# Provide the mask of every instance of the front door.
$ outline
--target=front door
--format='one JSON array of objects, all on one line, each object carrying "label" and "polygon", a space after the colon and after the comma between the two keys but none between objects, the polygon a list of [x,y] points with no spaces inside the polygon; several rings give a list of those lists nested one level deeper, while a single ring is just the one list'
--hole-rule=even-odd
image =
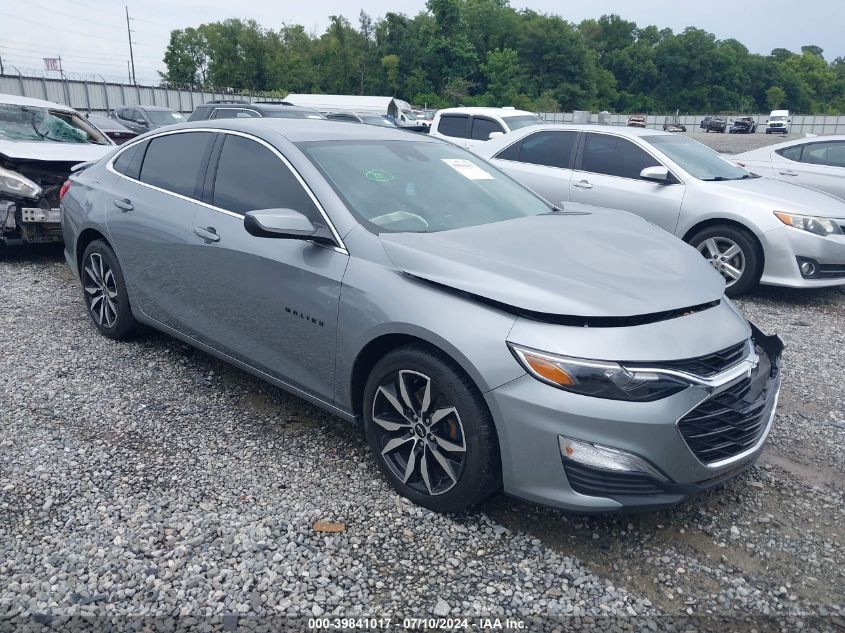
[{"label": "front door", "polygon": [[305,214],[316,225],[326,222],[309,193],[276,151],[260,141],[240,135],[226,134],[217,164],[213,188],[208,194],[212,208],[202,207],[196,215],[192,229],[190,278],[185,290],[190,298],[193,335],[203,343],[276,378],[328,401],[333,397],[337,318],[341,284],[349,256],[341,250],[303,240],[256,237],[245,231],[243,218],[247,211],[271,208],[290,208]]},{"label": "front door", "polygon": [[494,162],[517,180],[524,184],[554,205],[561,207],[569,200],[573,161],[579,133],[575,131],[566,131],[555,130],[534,132],[499,153]]},{"label": "front door", "polygon": [[575,202],[629,211],[634,213],[674,234],[677,225],[685,188],[678,180],[668,185],[640,179],[640,173],[644,168],[662,165],[652,155],[628,139],[619,136],[591,132],[585,134],[570,184],[570,199]]},{"label": "front door", "polygon": [[787,148],[777,152],[772,152],[772,166],[775,178],[789,182],[822,190],[845,199],[845,140],[813,142]]}]

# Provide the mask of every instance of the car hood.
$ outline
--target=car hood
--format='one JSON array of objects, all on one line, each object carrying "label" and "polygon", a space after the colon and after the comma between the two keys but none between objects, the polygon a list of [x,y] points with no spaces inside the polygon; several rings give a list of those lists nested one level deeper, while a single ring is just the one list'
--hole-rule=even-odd
[{"label": "car hood", "polygon": [[761,177],[739,180],[712,182],[702,182],[702,185],[726,195],[735,201],[741,202],[743,199],[758,206],[767,206],[771,211],[778,210],[792,213],[834,218],[845,218],[845,201],[830,194],[803,186],[769,178]]},{"label": "car hood", "polygon": [[22,141],[0,140],[0,153],[10,159],[25,160],[34,160],[76,162],[96,161],[115,149],[115,145],[97,145],[85,143],[65,143],[42,141]]},{"label": "car hood", "polygon": [[623,317],[647,315],[700,305],[720,299],[724,291],[724,281],[693,248],[655,226],[629,213],[618,211],[583,213],[554,213],[435,233],[382,233],[380,238],[389,257],[398,269],[412,276],[520,310],[551,315],[587,317]]}]

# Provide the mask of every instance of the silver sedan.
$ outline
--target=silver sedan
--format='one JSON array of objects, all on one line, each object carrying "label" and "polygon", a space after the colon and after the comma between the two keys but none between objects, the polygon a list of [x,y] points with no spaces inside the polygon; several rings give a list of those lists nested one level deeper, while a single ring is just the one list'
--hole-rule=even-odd
[{"label": "silver sedan", "polygon": [[751,171],[760,175],[820,190],[845,199],[845,134],[824,136],[808,137],[767,146],[732,156],[737,163]]},{"label": "silver sedan", "polygon": [[653,130],[622,127],[554,125],[521,129],[471,148],[554,204],[565,206],[568,201],[626,210],[646,219],[693,245],[726,279],[728,296],[740,295],[760,283],[793,287],[845,285],[845,201],[828,194],[752,174],[709,148],[685,136]]},{"label": "silver sedan", "polygon": [[395,129],[321,121],[278,119],[232,119],[171,127],[136,138],[96,164],[76,172],[61,193],[66,262],[81,281],[84,308],[101,334],[118,340],[132,335],[139,323],[152,326],[307,399],[348,421],[361,421],[380,470],[399,494],[439,511],[459,511],[498,490],[535,501],[588,512],[669,505],[732,478],[756,462],[774,420],[780,380],[780,340],[752,327],[723,296],[724,282],[693,249],[632,214],[584,207],[561,212],[481,159],[444,141]]}]

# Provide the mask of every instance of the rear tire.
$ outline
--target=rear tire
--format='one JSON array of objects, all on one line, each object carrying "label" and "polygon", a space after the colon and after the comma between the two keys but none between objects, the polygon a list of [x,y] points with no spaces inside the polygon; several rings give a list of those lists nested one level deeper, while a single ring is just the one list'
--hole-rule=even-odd
[{"label": "rear tire", "polygon": [[115,340],[123,340],[131,337],[137,332],[137,323],[131,311],[125,280],[116,256],[110,246],[104,240],[95,240],[88,245],[83,254],[81,261],[80,277],[82,281],[84,301],[90,318],[102,335]]},{"label": "rear tire", "polygon": [[730,297],[735,297],[746,293],[757,285],[762,275],[763,257],[759,244],[752,234],[746,230],[727,224],[708,226],[694,235],[688,240],[725,279],[727,284],[725,294]]},{"label": "rear tire", "polygon": [[415,344],[402,347],[387,354],[372,369],[364,391],[363,407],[366,436],[379,468],[394,489],[414,503],[438,512],[451,513],[465,510],[486,498],[501,486],[501,466],[497,438],[492,418],[481,394],[469,377],[447,355],[423,345]]}]

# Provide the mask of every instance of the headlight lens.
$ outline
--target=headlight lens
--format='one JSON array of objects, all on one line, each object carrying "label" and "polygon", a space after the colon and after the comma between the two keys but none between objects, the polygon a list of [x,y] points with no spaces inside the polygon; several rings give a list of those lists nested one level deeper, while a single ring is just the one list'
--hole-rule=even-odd
[{"label": "headlight lens", "polygon": [[29,179],[22,175],[4,168],[0,166],[0,193],[5,193],[14,197],[31,198],[37,198],[41,196],[42,192],[42,188]]},{"label": "headlight lens", "polygon": [[590,396],[608,399],[644,402],[657,400],[678,392],[688,387],[689,383],[677,378],[653,372],[645,372],[625,369],[619,363],[581,359],[556,355],[510,344],[510,348],[529,374],[542,381],[564,390]]},{"label": "headlight lens", "polygon": [[793,214],[781,211],[774,211],[774,215],[780,219],[784,224],[819,235],[824,236],[832,234],[842,234],[842,230],[836,221],[829,218],[823,218],[811,216]]}]

